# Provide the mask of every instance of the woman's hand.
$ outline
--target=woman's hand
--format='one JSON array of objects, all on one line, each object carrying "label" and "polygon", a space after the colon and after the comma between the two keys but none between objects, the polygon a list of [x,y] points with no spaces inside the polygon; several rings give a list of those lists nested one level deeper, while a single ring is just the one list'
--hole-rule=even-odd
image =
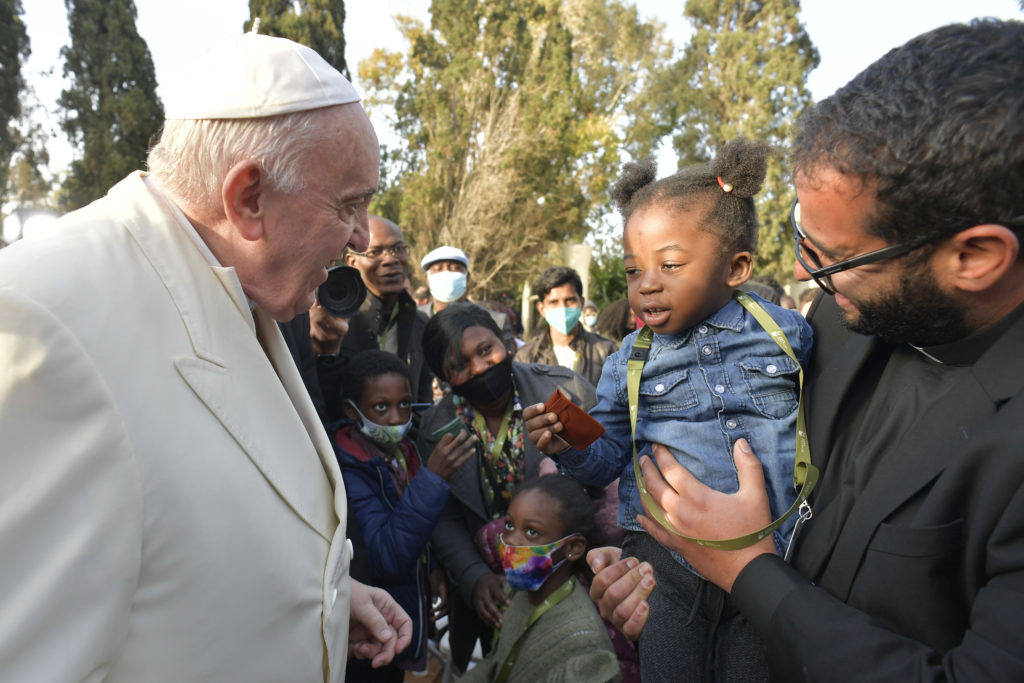
[{"label": "woman's hand", "polygon": [[556,455],[570,446],[557,434],[562,431],[563,426],[554,412],[545,412],[545,403],[539,403],[524,408],[523,415],[525,429],[530,440],[538,450],[548,455]]},{"label": "woman's hand", "polygon": [[427,468],[446,481],[450,479],[475,452],[475,445],[478,441],[478,437],[464,428],[460,433],[454,436],[450,434],[445,434],[434,448],[427,462]]},{"label": "woman's hand", "polygon": [[473,605],[482,621],[491,628],[500,629],[502,622],[502,609],[510,603],[506,590],[507,585],[504,575],[489,573],[478,579],[473,592]]}]

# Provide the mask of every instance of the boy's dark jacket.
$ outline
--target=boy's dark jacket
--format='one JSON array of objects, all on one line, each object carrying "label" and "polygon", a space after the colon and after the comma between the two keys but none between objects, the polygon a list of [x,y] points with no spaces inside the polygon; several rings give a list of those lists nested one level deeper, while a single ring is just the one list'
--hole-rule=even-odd
[{"label": "boy's dark jacket", "polygon": [[448,498],[449,486],[443,479],[421,464],[414,443],[404,439],[399,445],[408,465],[410,482],[400,499],[381,451],[361,435],[355,425],[344,425],[335,434],[336,451],[345,484],[349,510],[349,537],[355,546],[350,576],[364,583],[386,589],[411,617],[414,631],[411,645],[395,659],[415,661],[422,655],[429,618],[426,608],[430,600],[430,590],[421,561],[431,535]]}]

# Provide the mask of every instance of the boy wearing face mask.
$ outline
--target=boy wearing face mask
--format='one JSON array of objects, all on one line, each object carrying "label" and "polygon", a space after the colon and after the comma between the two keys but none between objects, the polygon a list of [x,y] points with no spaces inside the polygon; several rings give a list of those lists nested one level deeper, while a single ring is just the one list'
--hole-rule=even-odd
[{"label": "boy wearing face mask", "polygon": [[[461,249],[449,246],[441,246],[428,253],[421,261],[421,266],[425,273],[430,296],[429,300],[417,308],[429,318],[442,310],[452,303],[467,301],[469,258]],[[501,331],[501,339],[508,344],[514,342],[515,335],[508,317],[505,313],[481,307],[488,311]]]},{"label": "boy wearing face mask", "polygon": [[435,566],[427,544],[450,493],[449,479],[473,453],[477,437],[465,431],[442,437],[434,447],[428,465],[423,465],[414,443],[405,437],[411,424],[412,398],[407,364],[390,352],[371,350],[358,353],[345,368],[342,378],[345,417],[350,421],[335,432],[334,440],[349,503],[349,535],[356,546],[351,572],[356,579],[387,590],[412,618],[414,631],[411,644],[384,669],[372,669],[367,661],[350,661],[345,681],[403,681],[405,670],[422,670],[426,663],[426,643],[432,604],[436,596],[444,604],[443,583],[438,576],[430,576]]},{"label": "boy wearing face mask", "polygon": [[531,339],[516,352],[516,361],[552,365],[559,365],[574,370],[596,387],[606,358],[618,349],[615,342],[587,330],[581,322],[581,316],[583,303],[582,282],[578,274],[574,269],[564,266],[551,266],[544,271],[535,284],[535,291],[538,298],[537,310],[546,322],[545,330]]}]

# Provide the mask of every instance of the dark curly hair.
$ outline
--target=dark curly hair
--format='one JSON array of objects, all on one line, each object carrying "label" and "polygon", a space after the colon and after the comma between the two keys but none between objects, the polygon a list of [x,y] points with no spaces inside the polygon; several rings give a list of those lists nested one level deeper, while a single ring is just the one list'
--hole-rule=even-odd
[{"label": "dark curly hair", "polygon": [[398,374],[409,380],[409,370],[407,364],[399,357],[392,353],[379,350],[367,350],[355,354],[345,365],[340,376],[342,391],[342,396],[358,404],[360,402],[367,385],[374,378],[388,374]]},{"label": "dark curly hair", "polygon": [[938,238],[983,223],[1007,223],[1024,212],[1024,23],[1014,21],[976,20],[968,24],[949,25],[923,34],[886,54],[834,94],[807,111],[800,120],[791,158],[797,173],[813,180],[817,170],[830,167],[842,174],[860,178],[878,201],[869,231],[894,244],[929,235]]},{"label": "dark curly hair", "polygon": [[656,166],[651,158],[625,164],[621,176],[612,187],[611,196],[618,206],[625,224],[638,209],[657,203],[673,211],[689,210],[697,206],[709,207],[699,227],[720,239],[723,255],[744,251],[757,253],[758,221],[753,196],[759,192],[765,179],[770,148],[764,141],[737,138],[725,144],[710,163],[688,167],[660,180],[656,180]]}]

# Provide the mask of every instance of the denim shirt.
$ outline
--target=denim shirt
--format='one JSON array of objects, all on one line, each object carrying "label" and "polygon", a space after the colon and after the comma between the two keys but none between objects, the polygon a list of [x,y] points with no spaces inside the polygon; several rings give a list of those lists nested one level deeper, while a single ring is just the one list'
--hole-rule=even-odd
[{"label": "denim shirt", "polygon": [[[675,335],[655,334],[640,382],[636,442],[638,455],[651,454],[653,443],[665,444],[679,462],[699,480],[718,491],[733,493],[739,488],[732,453],[734,442],[745,437],[763,465],[772,517],[779,518],[795,501],[793,478],[796,423],[799,394],[799,367],[739,303],[733,300],[694,327]],[[628,530],[644,531],[635,518],[644,512],[634,478],[627,387],[627,362],[638,333],[634,332],[623,340],[621,349],[606,359],[597,389],[598,403],[589,413],[604,426],[606,433],[584,451],[569,449],[557,455],[561,470],[583,483],[604,486],[620,476],[618,525]],[[801,365],[806,365],[812,343],[812,330],[798,311],[779,308],[753,295],[786,335]],[[793,515],[773,535],[779,554],[784,553],[797,516]],[[682,565],[687,566],[680,556],[672,554]]]}]

